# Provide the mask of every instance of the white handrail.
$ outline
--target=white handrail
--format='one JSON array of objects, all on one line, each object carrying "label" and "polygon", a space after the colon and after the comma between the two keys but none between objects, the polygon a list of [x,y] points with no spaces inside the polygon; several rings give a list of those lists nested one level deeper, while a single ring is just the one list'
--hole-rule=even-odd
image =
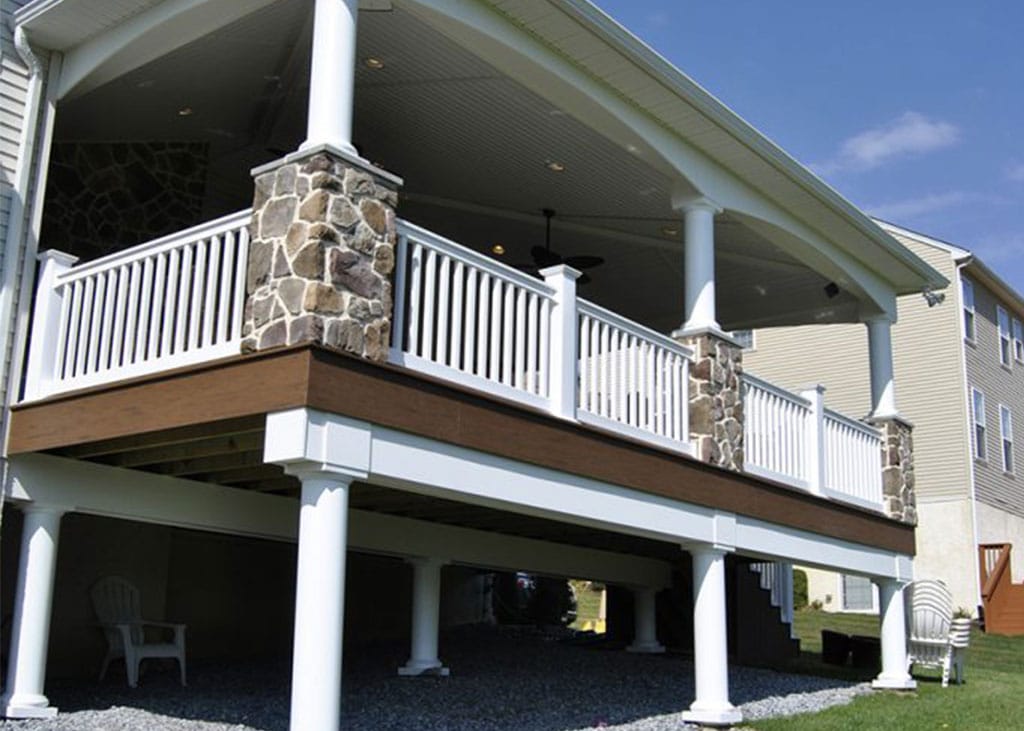
[{"label": "white handrail", "polygon": [[238,354],[240,348],[251,213],[248,209],[75,267],[75,258],[50,251],[41,256],[42,268],[37,295],[25,393],[28,400]]}]

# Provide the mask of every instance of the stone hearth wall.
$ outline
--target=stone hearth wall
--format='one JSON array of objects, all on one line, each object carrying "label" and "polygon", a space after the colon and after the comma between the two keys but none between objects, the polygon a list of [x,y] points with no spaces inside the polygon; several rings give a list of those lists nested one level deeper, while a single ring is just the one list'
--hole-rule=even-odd
[{"label": "stone hearth wall", "polygon": [[740,380],[742,373],[742,349],[736,344],[709,332],[680,338],[680,342],[694,350],[694,361],[690,371],[690,436],[695,446],[695,456],[704,462],[735,471],[742,471],[744,460],[743,433],[743,407],[740,389]]},{"label": "stone hearth wall", "polygon": [[190,227],[202,222],[207,165],[207,146],[201,143],[179,142],[133,142],[129,143],[56,143],[52,147],[41,236],[42,247],[59,249],[88,260]]},{"label": "stone hearth wall", "polygon": [[380,361],[387,359],[391,324],[396,232],[397,179],[357,162],[326,152],[319,152],[256,171],[254,207],[242,349],[247,352],[300,343],[313,343]]},{"label": "stone hearth wall", "polygon": [[899,419],[880,419],[872,422],[875,426],[882,430],[882,469],[884,509],[890,517],[916,526],[917,520],[913,450],[912,425]]}]

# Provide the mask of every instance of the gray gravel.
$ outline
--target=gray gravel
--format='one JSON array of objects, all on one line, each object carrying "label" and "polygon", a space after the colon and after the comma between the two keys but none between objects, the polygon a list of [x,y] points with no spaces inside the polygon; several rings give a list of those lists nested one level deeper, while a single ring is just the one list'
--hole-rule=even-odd
[{"label": "gray gravel", "polygon": [[[451,678],[399,678],[393,673],[405,661],[403,646],[392,643],[351,649],[346,655],[343,729],[358,731],[425,729],[462,729],[468,731],[573,731],[595,728],[650,731],[684,728],[680,715],[693,699],[693,664],[683,657],[634,655],[597,645],[553,639],[534,632],[475,628],[442,637],[442,656],[452,669]],[[248,663],[232,667],[192,663],[188,689],[176,685],[174,668],[152,665],[134,692],[126,687],[117,665],[105,682],[53,682],[47,695],[62,711],[55,719],[39,721],[0,721],[0,731],[284,731],[288,724],[289,669],[286,663]],[[733,668],[730,677],[732,699],[750,720],[809,712],[850,702],[856,695],[870,692],[868,686],[831,679],[783,674],[759,669]]]}]

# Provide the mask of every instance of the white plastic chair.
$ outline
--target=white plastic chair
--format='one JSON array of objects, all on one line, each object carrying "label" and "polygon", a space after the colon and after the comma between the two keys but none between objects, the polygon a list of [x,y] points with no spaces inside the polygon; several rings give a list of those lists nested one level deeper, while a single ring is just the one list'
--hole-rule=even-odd
[{"label": "white plastic chair", "polygon": [[[142,620],[139,590],[130,582],[120,576],[108,576],[96,582],[90,592],[93,606],[108,643],[108,649],[99,674],[100,681],[104,678],[110,662],[115,659],[124,657],[129,687],[137,688],[140,662],[147,658],[177,658],[180,670],[181,684],[186,686],[185,635],[186,625],[182,624]],[[147,642],[144,627],[152,627],[174,630],[174,642]]]},{"label": "white plastic chair", "polygon": [[943,688],[948,686],[951,670],[955,670],[957,684],[961,683],[963,678],[963,651],[966,646],[958,636],[956,643],[951,635],[951,624],[953,613],[951,593],[943,582],[935,580],[914,581],[906,588],[907,600],[908,671],[912,665],[941,668]]}]

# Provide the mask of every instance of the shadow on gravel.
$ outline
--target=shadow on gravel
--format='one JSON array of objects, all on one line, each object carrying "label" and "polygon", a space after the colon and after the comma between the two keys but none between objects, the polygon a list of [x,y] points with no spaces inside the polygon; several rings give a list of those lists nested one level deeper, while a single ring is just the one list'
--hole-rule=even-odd
[{"label": "shadow on gravel", "polygon": [[[681,713],[691,704],[693,689],[692,662],[677,655],[647,656],[630,654],[598,644],[566,642],[531,630],[475,628],[448,633],[441,640],[442,658],[453,672],[450,678],[398,678],[395,669],[405,661],[405,644],[385,643],[346,648],[342,727],[349,731],[378,731],[418,729],[463,729],[467,731],[563,731],[628,724],[637,729],[670,728],[652,717]],[[153,664],[135,691],[125,686],[122,666],[115,666],[105,682],[53,682],[48,689],[49,698],[62,710],[58,720],[27,725],[0,723],[0,729],[60,730],[145,728],[150,731],[231,729],[235,731],[287,731],[291,668],[287,662],[252,662],[232,666],[191,663],[188,688],[179,687],[173,667]],[[733,701],[738,704],[794,693],[848,687],[848,681],[735,667],[731,679]],[[670,727],[680,728],[678,717]]]}]

